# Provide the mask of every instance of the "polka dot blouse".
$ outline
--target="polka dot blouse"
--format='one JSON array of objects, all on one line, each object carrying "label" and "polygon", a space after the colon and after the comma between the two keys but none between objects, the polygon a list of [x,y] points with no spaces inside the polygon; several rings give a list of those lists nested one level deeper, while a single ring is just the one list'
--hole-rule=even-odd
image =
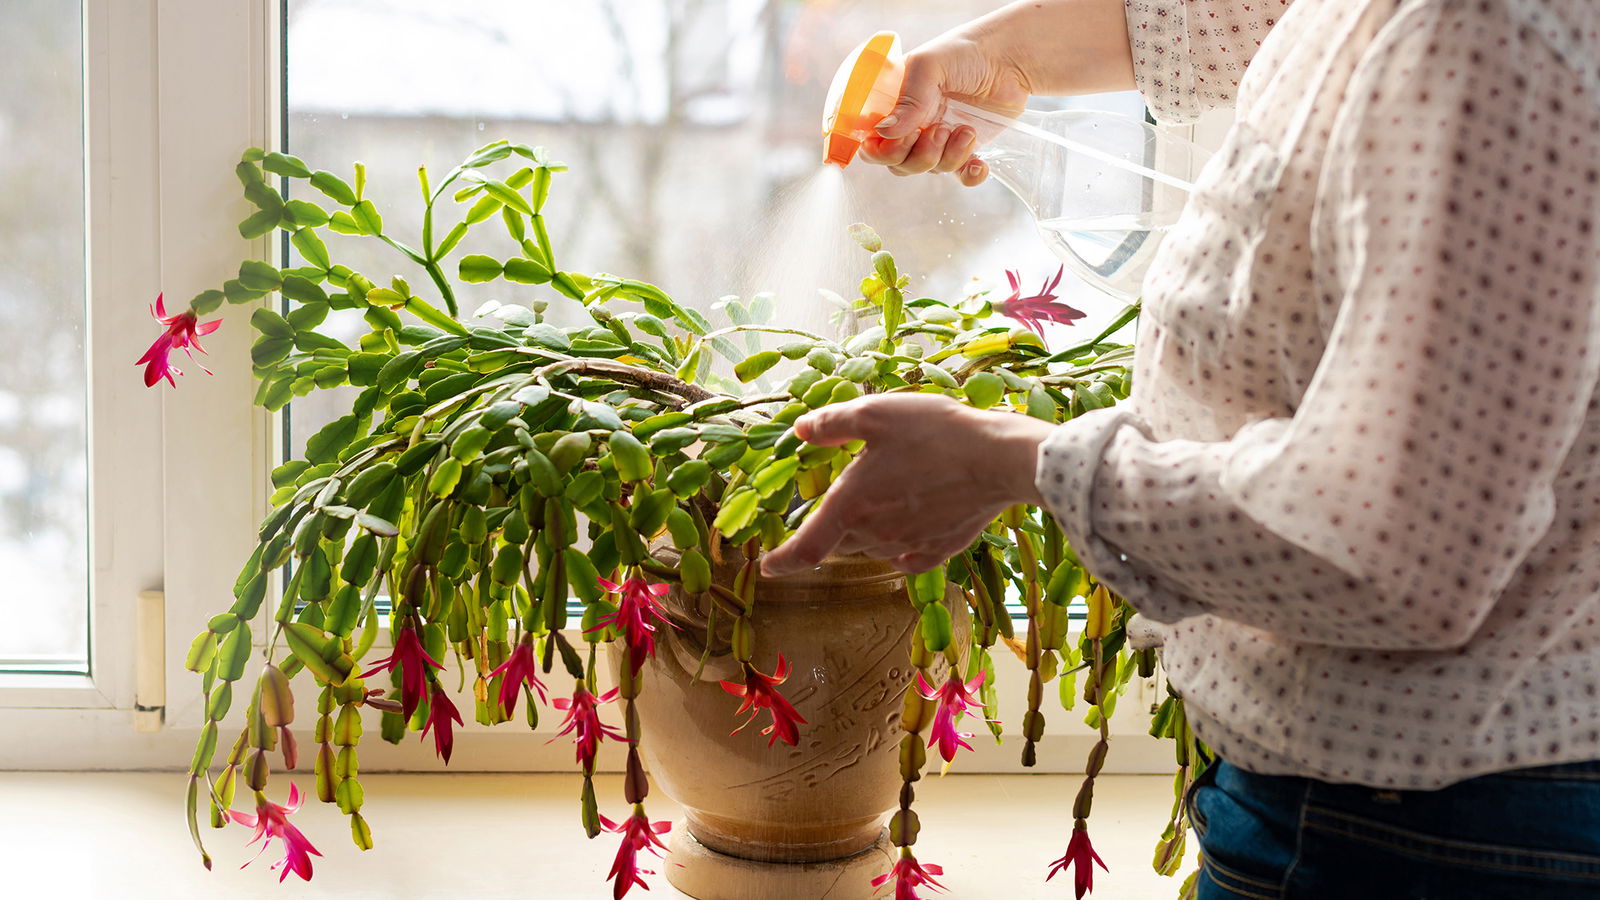
[{"label": "polka dot blouse", "polygon": [[1149,272],[1130,401],[1058,428],[1041,451],[1038,485],[1086,564],[1162,630],[1166,671],[1190,702],[1198,732],[1230,761],[1254,771],[1381,786],[1428,789],[1487,772],[1600,757],[1600,234],[1600,2],[1567,0],[1129,0],[1127,12],[1139,86],[1160,119],[1180,123],[1217,104],[1237,104],[1239,118]]}]

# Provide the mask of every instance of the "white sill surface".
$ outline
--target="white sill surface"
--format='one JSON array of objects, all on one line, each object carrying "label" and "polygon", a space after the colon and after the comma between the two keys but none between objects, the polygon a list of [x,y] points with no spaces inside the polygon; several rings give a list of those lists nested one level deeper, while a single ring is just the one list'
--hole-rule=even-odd
[{"label": "white sill surface", "polygon": [[[0,774],[0,867],[7,897],[130,900],[145,898],[529,898],[601,900],[612,895],[605,877],[617,844],[614,834],[585,841],[578,819],[578,779],[563,775],[365,775],[366,815],[376,846],[364,854],[351,843],[346,822],[334,807],[310,800],[294,820],[324,855],[314,859],[315,876],[308,885],[292,875],[280,886],[266,856],[241,871],[255,849],[243,847],[252,832],[241,826],[201,830],[214,859],[214,872],[202,868],[183,821],[184,776],[170,773],[62,773],[4,772]],[[1067,811],[1081,778],[1074,775],[952,775],[924,779],[919,789],[922,830],[918,857],[945,866],[947,893],[929,897],[1025,899],[1071,897],[1070,875],[1045,883],[1046,866],[1064,850],[1071,826]],[[1156,876],[1149,863],[1172,802],[1170,776],[1104,776],[1098,781],[1091,834],[1110,871],[1096,873],[1095,900],[1165,900],[1176,897],[1180,879]],[[601,776],[596,783],[602,811],[617,818],[624,810],[617,776]],[[652,890],[630,892],[629,898],[684,898],[659,874],[648,878]],[[646,804],[654,817],[674,816],[677,808],[658,793]],[[277,774],[272,795],[281,801],[287,785]],[[303,789],[311,787],[308,773],[295,778]]]}]

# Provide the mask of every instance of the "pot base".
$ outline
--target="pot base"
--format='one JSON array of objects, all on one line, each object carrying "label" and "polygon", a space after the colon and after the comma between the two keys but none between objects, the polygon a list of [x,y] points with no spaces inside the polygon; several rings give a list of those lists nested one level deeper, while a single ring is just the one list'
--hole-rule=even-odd
[{"label": "pot base", "polygon": [[871,886],[871,880],[890,871],[896,855],[885,830],[875,844],[849,857],[826,861],[799,863],[760,862],[727,855],[708,848],[682,828],[674,830],[665,864],[667,879],[676,889],[698,900],[871,900],[882,893]]}]

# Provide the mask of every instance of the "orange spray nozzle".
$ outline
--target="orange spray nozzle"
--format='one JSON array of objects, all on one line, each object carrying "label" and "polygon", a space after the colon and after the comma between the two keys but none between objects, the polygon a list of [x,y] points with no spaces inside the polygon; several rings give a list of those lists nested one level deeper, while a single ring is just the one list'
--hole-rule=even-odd
[{"label": "orange spray nozzle", "polygon": [[834,78],[824,107],[823,126],[823,156],[826,163],[845,167],[853,160],[862,141],[872,133],[873,126],[892,110],[898,98],[904,72],[903,54],[897,33],[885,31],[874,35],[856,49],[843,61]]}]

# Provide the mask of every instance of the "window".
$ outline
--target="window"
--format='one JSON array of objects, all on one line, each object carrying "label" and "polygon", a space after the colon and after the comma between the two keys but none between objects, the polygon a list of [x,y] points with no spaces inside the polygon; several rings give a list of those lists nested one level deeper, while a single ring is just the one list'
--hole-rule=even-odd
[{"label": "window", "polygon": [[0,572],[6,573],[6,590],[0,593],[0,615],[9,625],[0,632],[0,671],[87,673],[89,652],[86,260],[85,255],[82,15],[78,4],[38,0],[20,0],[6,11],[7,27],[0,34],[0,178],[7,186],[0,200],[0,315],[11,334],[5,367],[0,370]]},{"label": "window", "polygon": [[226,595],[264,507],[260,473],[267,461],[266,418],[250,408],[247,313],[206,340],[215,378],[191,371],[176,390],[147,390],[134,364],[161,330],[149,310],[159,292],[180,308],[193,295],[226,279],[240,257],[253,253],[225,223],[244,211],[231,170],[242,148],[271,138],[266,71],[272,20],[267,0],[197,5],[180,15],[124,0],[20,0],[7,6],[0,55],[0,228],[6,240],[0,259],[0,307],[13,329],[0,382],[0,562],[8,582],[0,604],[8,624],[0,640],[0,733],[38,736],[0,748],[0,768],[170,766],[185,737],[142,734],[161,725],[193,727],[199,695],[182,665],[184,650],[217,597]]},{"label": "window", "polygon": [[[244,146],[279,146],[331,170],[362,158],[370,168],[369,193],[404,229],[418,163],[447,168],[477,145],[502,136],[544,145],[574,167],[551,205],[552,231],[575,269],[621,271],[659,283],[684,302],[708,310],[722,295],[775,291],[780,322],[820,325],[819,286],[848,293],[867,263],[843,232],[853,220],[873,223],[929,292],[961,293],[974,277],[999,285],[1007,267],[1039,280],[1056,268],[1022,205],[997,185],[966,191],[947,178],[902,179],[859,165],[820,193],[820,105],[835,66],[865,35],[888,25],[914,44],[974,15],[972,1],[602,0],[578,5],[472,0],[446,5],[417,0],[257,0],[185,5],[181,15],[152,0],[15,0],[0,38],[0,173],[8,179],[0,203],[0,308],[17,332],[0,378],[0,565],[9,578],[0,607],[9,625],[0,638],[0,733],[42,735],[0,748],[0,768],[169,767],[183,764],[199,720],[197,679],[181,667],[186,647],[229,590],[266,507],[266,474],[284,447],[297,447],[327,412],[299,403],[291,410],[296,438],[251,404],[249,309],[226,308],[224,326],[205,340],[214,377],[190,372],[175,389],[146,390],[133,364],[159,331],[147,308],[160,291],[175,305],[232,277],[240,258],[267,258],[271,246],[243,241],[231,226],[249,214],[232,171]],[[1079,289],[1089,328],[1115,314],[1117,305]],[[1136,96],[1086,98],[1082,104],[1137,111]],[[482,764],[527,764],[523,745]],[[401,271],[393,262],[355,258],[356,266]]]}]

